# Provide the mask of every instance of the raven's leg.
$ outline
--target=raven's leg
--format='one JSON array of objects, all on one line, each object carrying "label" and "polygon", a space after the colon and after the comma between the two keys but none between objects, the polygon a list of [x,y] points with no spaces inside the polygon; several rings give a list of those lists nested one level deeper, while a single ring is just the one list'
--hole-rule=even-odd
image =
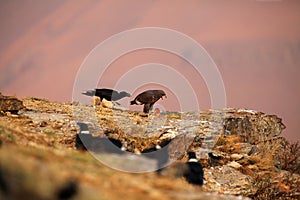
[{"label": "raven's leg", "polygon": [[149,107],[149,110],[152,111],[154,103],[151,103]]},{"label": "raven's leg", "polygon": [[150,104],[144,104],[143,112],[145,113],[149,113],[150,108]]}]

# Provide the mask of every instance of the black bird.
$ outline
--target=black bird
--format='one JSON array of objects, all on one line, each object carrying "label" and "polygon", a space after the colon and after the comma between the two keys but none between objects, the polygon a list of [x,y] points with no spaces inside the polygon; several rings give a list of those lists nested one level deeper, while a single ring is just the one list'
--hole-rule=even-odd
[{"label": "black bird", "polygon": [[97,137],[92,136],[89,131],[88,128],[87,124],[83,122],[78,122],[77,124],[79,125],[80,129],[80,133],[76,135],[75,147],[79,150],[90,150],[94,152],[101,152],[114,153],[121,154],[123,153],[125,149],[121,141],[113,138]]},{"label": "black bird", "polygon": [[220,165],[220,162],[222,158],[221,156],[216,154],[212,152],[210,152],[208,153],[209,159],[208,157],[208,162],[211,167],[214,167]]},{"label": "black bird", "polygon": [[183,175],[188,182],[192,184],[199,185],[203,185],[204,174],[202,165],[198,161],[196,158],[196,156],[195,152],[188,152],[188,157],[189,159],[187,163],[186,162],[187,167],[183,174]]},{"label": "black bird", "polygon": [[116,101],[121,99],[125,97],[129,97],[132,96],[128,93],[124,91],[119,92],[111,89],[102,88],[102,89],[89,90],[81,94],[83,94],[89,96],[96,96],[100,97],[101,101],[104,99],[102,98],[104,98],[109,101]]},{"label": "black bird", "polygon": [[151,110],[155,102],[157,102],[160,98],[163,99],[164,95],[166,98],[166,95],[164,91],[162,90],[148,90],[141,93],[132,101],[129,103],[132,105],[136,104],[137,105],[144,105],[143,113],[149,113],[149,110]]}]

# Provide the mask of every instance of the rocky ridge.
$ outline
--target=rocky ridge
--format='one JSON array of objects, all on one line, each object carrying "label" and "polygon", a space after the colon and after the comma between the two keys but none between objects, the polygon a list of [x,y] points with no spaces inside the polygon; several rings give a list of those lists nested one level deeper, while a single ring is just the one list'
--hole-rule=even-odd
[{"label": "rocky ridge", "polygon": [[[285,127],[277,116],[246,109],[235,109],[213,110],[194,112],[173,112],[161,113],[160,116],[147,115],[117,107],[113,108],[96,107],[66,103],[52,102],[48,100],[33,98],[27,98],[20,100],[14,97],[0,97],[1,106],[0,121],[0,196],[16,198],[24,194],[41,199],[53,199],[65,184],[71,183],[76,190],[75,199],[100,199],[118,199],[125,196],[131,199],[149,198],[156,199],[243,199],[251,198],[256,199],[277,198],[281,199],[298,199],[300,195],[298,185],[300,184],[299,169],[300,146],[296,144],[291,144],[279,135]],[[172,144],[168,148],[172,162],[160,176],[153,172],[149,173],[133,174],[112,169],[104,165],[88,153],[77,151],[75,147],[75,137],[78,132],[77,121],[90,121],[89,128],[94,136],[102,137],[106,136],[120,140],[126,147],[129,152],[139,153],[146,149],[159,144],[164,140],[173,139]],[[194,150],[204,167],[206,183],[200,188],[189,184],[176,173],[177,165],[187,160],[186,151]],[[130,156],[103,155],[105,159],[113,163],[117,159],[120,166],[126,165],[130,168]],[[151,161],[146,159],[140,164],[151,166]]]}]

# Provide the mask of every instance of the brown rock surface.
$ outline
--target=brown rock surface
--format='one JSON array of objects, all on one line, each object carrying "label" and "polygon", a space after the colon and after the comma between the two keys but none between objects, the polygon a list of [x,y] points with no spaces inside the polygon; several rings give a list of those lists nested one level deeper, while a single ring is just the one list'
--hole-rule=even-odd
[{"label": "brown rock surface", "polygon": [[16,98],[17,97],[9,96],[5,96],[0,93],[0,111],[5,112],[17,113],[20,110],[24,108],[22,101]]},{"label": "brown rock surface", "polygon": [[[161,113],[159,117],[121,109],[110,109],[99,106],[94,107],[76,104],[51,102],[47,100],[32,98],[27,98],[22,100],[28,110],[17,116],[5,115],[0,116],[0,183],[0,197],[17,199],[26,194],[28,197],[42,199],[53,199],[57,193],[64,184],[75,180],[79,187],[74,199],[204,199],[245,199],[249,197],[255,199],[299,199],[299,157],[295,156],[300,149],[296,144],[292,150],[284,138],[278,138],[284,127],[280,119],[273,115],[242,109],[231,109],[202,111],[198,113]],[[170,158],[180,164],[187,160],[186,151],[194,150],[204,167],[206,185],[199,188],[188,183],[182,178],[176,176],[177,165],[170,165],[167,169],[171,169],[176,173],[164,173],[160,175],[153,173],[127,173],[110,168],[86,152],[76,151],[75,146],[75,138],[78,128],[75,121],[87,121],[91,135],[102,137],[106,136],[120,140],[129,152],[140,152],[161,143],[165,140],[174,139],[168,147]],[[103,159],[116,164],[116,168],[123,165],[130,168],[131,162],[139,156],[124,155],[120,156],[105,154]],[[153,165],[153,161],[145,158],[138,166],[142,168],[148,165]],[[208,157],[208,152],[214,152],[213,157]],[[268,188],[273,188],[271,194]]]}]

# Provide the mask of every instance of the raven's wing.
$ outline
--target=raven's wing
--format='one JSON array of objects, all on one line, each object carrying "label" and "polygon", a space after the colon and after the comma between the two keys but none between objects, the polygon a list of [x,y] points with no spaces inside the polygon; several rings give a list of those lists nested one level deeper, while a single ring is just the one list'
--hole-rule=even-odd
[{"label": "raven's wing", "polygon": [[144,92],[138,95],[136,98],[139,102],[141,102],[145,104],[150,103],[154,103],[160,99],[161,97],[161,95],[156,93],[154,92],[156,91],[147,91],[145,92]]}]

